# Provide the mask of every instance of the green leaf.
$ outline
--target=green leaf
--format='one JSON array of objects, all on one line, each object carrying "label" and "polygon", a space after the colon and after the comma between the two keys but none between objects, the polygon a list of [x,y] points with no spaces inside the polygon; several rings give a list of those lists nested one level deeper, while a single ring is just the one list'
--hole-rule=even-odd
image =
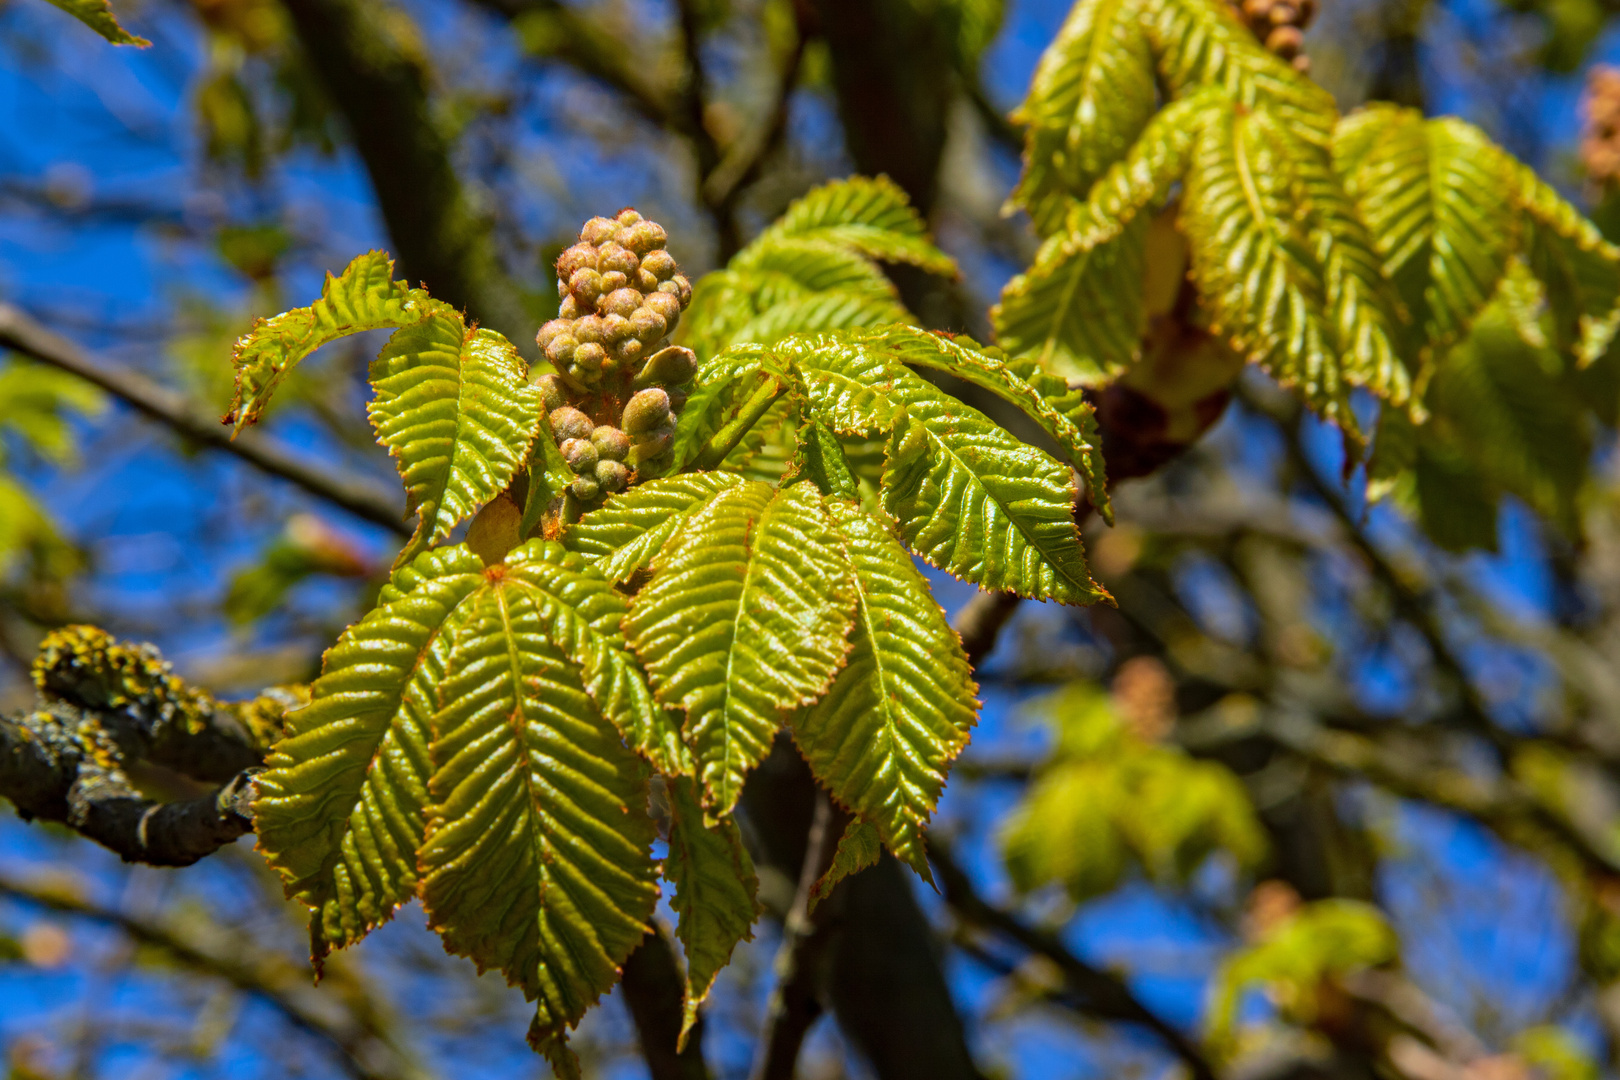
[{"label": "green leaf", "polygon": [[372,612],[345,632],[323,658],[323,673],[313,686],[310,705],[287,715],[285,737],[274,745],[259,780],[254,812],[259,848],[281,875],[288,895],[312,908],[311,938],[317,961],[331,947],[356,942],[414,895],[417,881],[416,853],[422,837],[428,771],[428,720],[435,706],[434,694],[443,677],[449,639],[458,621],[457,606],[484,584],[482,563],[465,548],[430,551],[396,572]]},{"label": "green leaf", "polygon": [[239,430],[257,422],[273,393],[290,369],[321,346],[346,335],[379,328],[408,326],[443,308],[422,291],[393,280],[393,262],[385,252],[373,251],[355,258],[337,278],[328,273],[321,298],[311,305],[256,321],[251,331],[236,341],[233,359],[236,370],[236,390],[230,413],[224,418]]},{"label": "green leaf", "polygon": [[625,624],[626,636],[652,676],[659,701],[687,709],[686,737],[695,754],[711,822],[732,810],[747,772],[763,758],[786,711],[818,700],[846,659],[855,603],[849,571],[839,539],[813,485],[806,482],[778,491],[760,482],[748,482],[722,492],[689,519],[679,535],[654,559],[655,577],[637,593]]},{"label": "green leaf", "polygon": [[1043,373],[1039,367],[1027,364],[1015,365],[1006,362],[1004,354],[985,352],[969,337],[952,338],[896,326],[869,340],[880,341],[896,360],[907,365],[945,372],[994,394],[1023,412],[1063,450],[1066,459],[1086,481],[1091,499],[1107,519],[1111,517],[1104,470],[1092,407],[1060,379]]},{"label": "green leaf", "polygon": [[578,1062],[566,1045],[566,1032],[618,978],[619,967],[645,936],[657,896],[650,846],[656,832],[646,810],[646,769],[626,747],[585,688],[581,670],[551,636],[544,595],[511,578],[498,578],[475,598],[451,651],[433,719],[432,813],[420,856],[424,905],[447,950],[474,959],[480,968],[497,967],[537,1005],[529,1039],[562,1076],[579,1076]]},{"label": "green leaf", "polygon": [[1112,598],[1088,573],[1073,513],[1077,493],[1069,469],[1034,447],[1027,446],[981,415],[918,379],[888,442],[880,504],[896,521],[903,540],[929,563],[988,590],[1009,590],[1027,598],[1079,605]]},{"label": "green leaf", "polygon": [[1334,136],[1335,163],[1374,239],[1386,273],[1395,283],[1422,333],[1425,347],[1438,353],[1461,339],[1495,294],[1519,243],[1520,217],[1512,203],[1512,176],[1505,157],[1478,129],[1455,119],[1424,120],[1416,111],[1373,105],[1340,122]]},{"label": "green leaf", "polygon": [[407,510],[418,515],[415,534],[399,555],[396,565],[408,562],[419,551],[446,538],[453,528],[506,488],[528,453],[544,408],[538,390],[526,383],[524,363],[506,338],[491,330],[469,330],[459,315],[442,307],[416,324],[398,330],[371,366],[370,377],[377,394],[367,411],[379,440],[394,456],[407,493]]},{"label": "green leaf", "polygon": [[1158,71],[1172,100],[1189,97],[1201,88],[1216,88],[1245,109],[1264,109],[1275,115],[1292,133],[1326,149],[1338,114],[1334,100],[1327,91],[1267,49],[1225,4],[1198,0],[1147,0],[1147,29],[1154,51]]},{"label": "green leaf", "polygon": [[[71,374],[13,356],[0,363],[0,432],[15,435],[32,450],[53,463],[64,464],[74,459],[75,439],[70,417],[76,415],[88,417],[100,414],[106,408],[106,397],[100,389]],[[0,461],[4,461],[5,447],[0,443]]]},{"label": "green leaf", "polygon": [[960,641],[907,552],[882,525],[854,503],[828,499],[827,508],[844,543],[855,583],[857,603],[848,664],[821,701],[793,721],[793,736],[817,778],[838,802],[875,826],[885,845],[924,878],[929,879],[924,830],[942,791],[949,765],[966,745],[977,714],[976,687]]},{"label": "green leaf", "polygon": [[562,502],[568,488],[576,476],[562,456],[544,408],[540,408],[533,441],[530,446],[527,464],[527,491],[518,530],[520,537],[532,536],[544,523],[560,521]]},{"label": "green leaf", "polygon": [[905,191],[886,177],[869,178],[856,176],[817,187],[791,205],[784,214],[749,245],[749,249],[765,248],[783,239],[820,240],[846,247],[874,260],[911,264],[938,275],[955,276],[955,262],[929,242],[923,219],[911,205]]},{"label": "green leaf", "polygon": [[692,514],[709,505],[720,493],[740,487],[744,481],[728,472],[698,472],[651,480],[608,498],[602,507],[585,515],[564,533],[564,545],[588,558],[605,578],[616,583],[624,580],[649,564]]},{"label": "green leaf", "polygon": [[778,363],[762,346],[751,344],[729,347],[700,361],[692,384],[693,388],[677,419],[674,445],[672,449],[673,469],[677,471],[689,465],[709,438],[732,417],[727,414],[745,404],[766,378],[783,374]]},{"label": "green leaf", "polygon": [[821,900],[825,899],[842,880],[878,863],[882,854],[882,842],[878,830],[872,825],[858,818],[852,818],[840,838],[829,868],[814,884],[808,897],[807,913],[813,912]]},{"label": "green leaf", "polygon": [[1587,366],[1607,350],[1620,326],[1620,249],[1606,241],[1598,229],[1528,167],[1512,161],[1516,202],[1531,221],[1528,261],[1533,272],[1545,283],[1562,339],[1572,344],[1581,367]]},{"label": "green leaf", "polygon": [[1014,122],[1027,126],[1024,173],[1009,202],[1026,208],[1043,238],[1061,230],[1071,202],[1085,198],[1096,180],[1131,149],[1158,108],[1158,93],[1145,22],[1148,6],[1140,0],[1083,0],[1075,4],[1056,38],[1043,53],[1026,99],[1012,115]]},{"label": "green leaf", "polygon": [[1142,300],[1145,277],[1145,240],[1149,218],[1141,217],[1132,222],[1116,241],[1095,246],[1075,244],[1063,233],[1045,242],[1030,269],[1010,280],[990,314],[998,344],[1012,354],[1034,358],[1043,369],[1063,378],[1095,385],[1115,377],[1138,359],[1147,322]]},{"label": "green leaf", "polygon": [[717,824],[707,825],[691,779],[679,778],[668,783],[671,818],[668,855],[663,871],[675,888],[670,907],[678,914],[677,933],[686,956],[686,982],[682,1026],[677,1047],[682,1050],[702,1004],[739,941],[752,940],[751,925],[763,909],[757,899],[758,879],[737,825],[731,815],[724,815]]},{"label": "green leaf", "polygon": [[1411,382],[1393,343],[1378,260],[1332,170],[1326,151],[1297,138],[1266,111],[1216,113],[1199,134],[1186,187],[1180,222],[1191,243],[1191,271],[1216,328],[1250,359],[1265,366],[1282,384],[1299,388],[1308,402],[1351,434],[1358,431],[1349,403],[1350,387],[1363,384],[1398,406],[1409,403]]},{"label": "green leaf", "polygon": [[108,0],[47,0],[53,5],[75,17],[111,43],[117,45],[131,45],[142,48],[151,47],[151,42],[144,38],[131,34],[122,27],[113,12]]}]

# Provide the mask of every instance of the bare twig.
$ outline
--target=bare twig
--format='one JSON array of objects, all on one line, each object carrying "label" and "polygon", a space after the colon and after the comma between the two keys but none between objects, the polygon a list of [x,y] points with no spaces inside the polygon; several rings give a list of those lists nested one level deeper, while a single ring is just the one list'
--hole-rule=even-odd
[{"label": "bare twig", "polygon": [[963,647],[971,664],[977,666],[992,652],[1000,632],[1020,604],[1020,598],[1014,593],[980,591],[957,614],[953,623],[962,639]]},{"label": "bare twig", "polygon": [[228,430],[217,419],[194,410],[182,397],[137,374],[108,365],[44,327],[13,305],[0,303],[0,346],[75,375],[109,393],[187,439],[232,454],[267,473],[292,482],[310,494],[403,535],[409,535],[400,501],[362,481],[340,474],[327,465],[318,466],[303,461],[258,432],[247,431],[233,441]]}]

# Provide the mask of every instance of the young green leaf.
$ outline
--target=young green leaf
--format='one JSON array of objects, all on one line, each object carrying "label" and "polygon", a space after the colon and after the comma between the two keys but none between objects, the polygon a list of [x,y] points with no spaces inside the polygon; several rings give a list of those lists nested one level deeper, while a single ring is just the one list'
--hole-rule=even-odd
[{"label": "young green leaf", "polygon": [[414,896],[427,793],[429,721],[461,602],[484,584],[482,563],[460,547],[429,552],[396,572],[371,613],[347,630],[327,653],[309,705],[287,715],[285,737],[274,746],[259,779],[254,811],[259,849],[282,875],[288,895],[312,908],[311,940],[317,961],[330,947],[350,944],[390,917],[395,908]]},{"label": "young green leaf", "polygon": [[459,314],[441,307],[417,323],[397,331],[372,365],[370,375],[376,394],[367,411],[379,440],[394,456],[407,493],[407,510],[419,515],[414,536],[398,556],[397,564],[408,562],[419,551],[446,538],[452,529],[505,489],[528,453],[544,407],[538,390],[525,381],[525,366],[512,345],[494,330],[468,329]]},{"label": "young green leaf", "polygon": [[586,689],[581,670],[552,638],[542,595],[517,581],[499,578],[475,598],[451,652],[433,720],[432,811],[421,853],[422,893],[431,926],[440,933],[448,950],[474,959],[481,968],[497,967],[537,1005],[529,1040],[563,1076],[578,1077],[579,1065],[566,1045],[567,1030],[617,981],[620,966],[645,935],[658,893],[649,849],[656,833],[646,810],[646,769],[623,744]]},{"label": "young green leaf", "polygon": [[875,826],[885,845],[924,878],[929,879],[924,836],[928,819],[943,789],[948,766],[966,744],[977,713],[976,690],[962,645],[908,554],[884,526],[854,503],[833,499],[826,506],[847,550],[856,590],[856,609],[849,661],[824,698],[793,720],[793,736],[816,776],[838,802]]},{"label": "young green leaf", "polygon": [[659,701],[687,709],[686,737],[695,754],[711,822],[735,806],[746,773],[762,760],[786,711],[818,700],[846,659],[855,603],[849,571],[839,538],[813,485],[805,482],[779,491],[757,481],[724,490],[695,515],[654,560],[655,577],[637,593],[625,624],[626,636],[652,676]]},{"label": "young green leaf", "polygon": [[762,909],[757,899],[758,880],[738,826],[730,815],[723,816],[715,825],[706,824],[693,781],[678,777],[667,784],[671,814],[669,852],[663,871],[675,888],[670,907],[678,914],[677,936],[681,939],[687,963],[683,1019],[678,1045],[682,1049],[719,971],[727,964],[738,941],[752,940],[751,926]]},{"label": "young green leaf", "polygon": [[879,832],[874,826],[857,817],[850,820],[839,840],[828,870],[814,883],[808,897],[807,912],[813,912],[821,900],[825,899],[840,882],[854,874],[877,864],[882,855],[883,845]]},{"label": "young green leaf", "polygon": [[1554,312],[1562,340],[1573,346],[1580,365],[1587,366],[1604,353],[1620,328],[1620,248],[1606,241],[1597,228],[1527,166],[1512,161],[1515,201],[1531,222],[1528,261],[1536,276],[1547,285],[1547,298]]},{"label": "young green leaf", "polygon": [[911,205],[905,191],[886,177],[869,178],[857,176],[819,186],[791,205],[750,247],[766,247],[786,238],[825,241],[851,249],[870,259],[915,265],[936,275],[955,276],[955,262],[928,241],[925,222]]},{"label": "young green leaf", "polygon": [[728,472],[702,472],[682,474],[650,481],[610,497],[602,507],[585,515],[564,534],[564,545],[588,558],[606,579],[619,583],[649,564],[692,514],[702,509],[723,492],[740,486],[744,481]]},{"label": "young green leaf", "polygon": [[373,329],[408,326],[441,309],[424,291],[393,280],[393,261],[385,252],[373,251],[355,258],[339,276],[327,275],[321,298],[310,305],[257,321],[251,331],[236,341],[233,356],[236,373],[235,398],[225,419],[239,430],[257,422],[273,393],[290,369],[323,345],[347,335]]},{"label": "young green leaf", "polygon": [[151,41],[130,33],[119,23],[107,0],[47,0],[53,5],[75,17],[111,43],[117,45],[131,45],[142,48],[150,47]]}]

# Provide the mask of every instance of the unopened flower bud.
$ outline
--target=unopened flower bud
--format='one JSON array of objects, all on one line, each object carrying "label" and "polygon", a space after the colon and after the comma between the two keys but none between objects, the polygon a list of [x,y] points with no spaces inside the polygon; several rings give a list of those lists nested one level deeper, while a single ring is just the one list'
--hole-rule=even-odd
[{"label": "unopened flower bud", "polygon": [[601,371],[606,357],[605,351],[600,344],[590,343],[582,343],[577,346],[573,352],[572,361],[574,365],[587,371]]},{"label": "unopened flower bud", "polygon": [[624,226],[631,226],[643,221],[642,216],[632,208],[625,208],[616,215],[616,220],[619,225]]},{"label": "unopened flower bud", "polygon": [[613,313],[602,318],[603,334],[604,342],[611,344],[621,342],[631,336],[631,330],[628,318]]},{"label": "unopened flower bud", "polygon": [[594,306],[596,300],[601,293],[601,277],[596,270],[589,268],[580,268],[568,280],[568,291],[572,293],[580,305],[587,308]]},{"label": "unopened flower bud", "polygon": [[570,329],[570,324],[567,320],[559,319],[553,319],[542,325],[536,336],[536,342],[539,348],[543,350],[549,345],[552,340],[560,334]]},{"label": "unopened flower bud", "polygon": [[644,347],[639,339],[630,337],[613,345],[613,355],[616,360],[627,366],[633,367],[641,358],[644,352]]},{"label": "unopened flower bud", "polygon": [[534,378],[533,383],[539,391],[548,413],[565,405],[567,400],[562,380],[556,373],[544,373]]},{"label": "unopened flower bud", "polygon": [[572,335],[564,333],[553,338],[546,348],[545,353],[547,359],[556,366],[564,366],[571,361],[578,343]]},{"label": "unopened flower bud", "polygon": [[590,477],[581,476],[576,478],[570,485],[569,490],[574,496],[582,502],[590,502],[595,500],[600,494],[599,486],[594,476]]},{"label": "unopened flower bud", "polygon": [[566,320],[573,320],[582,314],[581,308],[571,294],[562,298],[559,307],[559,318]]},{"label": "unopened flower bud", "polygon": [[603,297],[613,292],[628,287],[630,278],[623,272],[619,271],[611,271],[601,275],[601,287]]},{"label": "unopened flower bud", "polygon": [[652,274],[660,282],[671,279],[678,272],[678,267],[672,255],[666,250],[659,249],[648,253],[641,259],[641,269]]},{"label": "unopened flower bud", "polygon": [[592,217],[585,225],[580,234],[580,239],[583,244],[595,247],[612,239],[619,232],[619,223],[610,218],[602,217]]},{"label": "unopened flower bud", "polygon": [[645,345],[654,344],[664,336],[666,331],[665,319],[648,306],[640,306],[629,315],[632,334]]},{"label": "unopened flower bud", "polygon": [[645,255],[656,249],[663,248],[667,240],[667,235],[663,227],[652,221],[642,220],[625,229],[620,235],[618,242],[638,255]]},{"label": "unopened flower bud", "polygon": [[584,268],[596,269],[598,265],[598,250],[592,243],[578,243],[565,250],[558,259],[556,267],[559,278],[568,279],[578,270]]},{"label": "unopened flower bud", "polygon": [[623,410],[621,427],[629,436],[639,441],[639,437],[655,431],[671,422],[671,412],[668,394],[663,388],[642,389],[633,395]]},{"label": "unopened flower bud", "polygon": [[1281,26],[1271,31],[1266,38],[1265,43],[1266,48],[1284,59],[1291,59],[1298,55],[1303,45],[1303,33],[1295,26]]},{"label": "unopened flower bud", "polygon": [[557,289],[557,293],[559,300],[568,294],[569,291],[568,284],[565,280],[559,277],[556,283]]},{"label": "unopened flower bud", "polygon": [[660,280],[653,274],[643,268],[637,271],[635,285],[638,290],[644,293],[655,293]]},{"label": "unopened flower bud", "polygon": [[588,315],[575,320],[572,324],[571,334],[581,344],[591,343],[602,344],[606,339],[606,330],[602,319],[596,315]]},{"label": "unopened flower bud", "polygon": [[621,461],[628,455],[631,443],[628,437],[621,429],[608,425],[600,425],[592,431],[591,440],[597,451],[600,458],[610,460]]},{"label": "unopened flower bud", "polygon": [[598,248],[598,261],[597,268],[603,272],[615,271],[628,274],[639,268],[640,259],[635,253],[615,242],[609,242]]},{"label": "unopened flower bud", "polygon": [[674,296],[683,310],[690,303],[691,289],[690,282],[682,275],[677,274],[671,279],[660,284],[659,291]]},{"label": "unopened flower bud", "polygon": [[559,447],[561,454],[572,470],[581,475],[593,475],[599,456],[594,444],[590,439],[570,438],[562,441]]},{"label": "unopened flower bud", "polygon": [[601,460],[596,464],[594,476],[601,490],[610,493],[622,491],[629,485],[630,469],[620,461],[610,460]]},{"label": "unopened flower bud", "polygon": [[693,377],[696,367],[696,356],[691,350],[678,346],[670,346],[652,355],[635,379],[635,387],[640,388],[646,386],[662,386],[666,388],[686,383]]},{"label": "unopened flower bud", "polygon": [[604,315],[616,315],[628,318],[641,306],[642,296],[637,290],[626,288],[621,288],[606,296],[602,308]]},{"label": "unopened flower bud", "polygon": [[672,328],[675,321],[679,318],[681,311],[681,305],[677,296],[667,292],[659,291],[646,296],[643,301],[643,306],[657,313]]},{"label": "unopened flower bud", "polygon": [[588,439],[595,428],[594,424],[586,414],[573,406],[563,406],[550,412],[549,419],[554,437],[560,442],[572,439]]}]

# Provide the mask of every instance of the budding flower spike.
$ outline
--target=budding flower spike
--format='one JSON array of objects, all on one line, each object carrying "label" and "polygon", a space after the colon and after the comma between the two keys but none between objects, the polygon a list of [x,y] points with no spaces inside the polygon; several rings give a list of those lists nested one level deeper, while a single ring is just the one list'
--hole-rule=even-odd
[{"label": "budding flower spike", "polygon": [[668,235],[662,226],[627,208],[613,218],[593,217],[557,262],[560,316],[543,325],[535,338],[546,359],[535,379],[549,413],[553,435],[577,478],[569,486],[573,515],[596,506],[604,497],[669,468],[675,419],[685,395],[679,390],[695,374],[697,358],[688,350],[667,344],[690,300],[693,288],[665,247]]}]

